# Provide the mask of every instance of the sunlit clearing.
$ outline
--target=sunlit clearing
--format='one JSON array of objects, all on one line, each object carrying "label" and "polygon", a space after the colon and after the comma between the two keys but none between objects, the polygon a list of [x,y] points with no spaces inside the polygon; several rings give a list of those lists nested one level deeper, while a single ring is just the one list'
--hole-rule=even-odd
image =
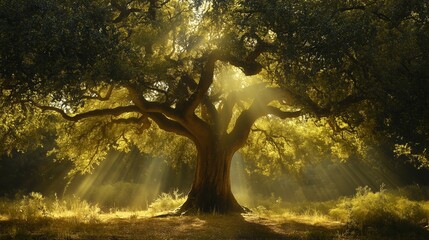
[{"label": "sunlit clearing", "polygon": [[335,226],[341,225],[342,223],[336,220],[330,216],[325,212],[324,213],[319,211],[316,206],[307,205],[308,210],[302,211],[293,211],[286,208],[282,209],[270,210],[262,206],[257,207],[252,209],[254,214],[258,217],[266,218],[269,219],[280,222],[292,221],[294,222],[312,225]]},{"label": "sunlit clearing", "polygon": [[401,186],[408,184],[405,176],[401,179],[387,160],[379,161],[377,165],[372,162],[363,162],[356,160],[351,160],[347,162],[335,162],[328,160],[322,160],[307,166],[304,166],[300,174],[285,173],[278,176],[265,176],[259,173],[246,171],[249,167],[241,154],[236,154],[233,160],[231,170],[231,180],[232,190],[239,202],[248,207],[255,208],[253,207],[263,206],[271,209],[276,208],[283,208],[290,203],[305,202],[319,202],[335,200],[341,197],[353,195],[357,187],[362,186],[369,186],[373,189],[378,189],[383,184],[390,189],[396,189]]},{"label": "sunlit clearing", "polygon": [[66,193],[67,195],[74,194],[95,203],[98,203],[103,210],[116,210],[120,209],[137,210],[146,210],[152,202],[160,196],[162,192],[172,192],[172,189],[177,188],[181,184],[180,179],[167,163],[160,159],[142,155],[132,150],[129,154],[113,152],[108,157],[93,173],[74,180]]}]

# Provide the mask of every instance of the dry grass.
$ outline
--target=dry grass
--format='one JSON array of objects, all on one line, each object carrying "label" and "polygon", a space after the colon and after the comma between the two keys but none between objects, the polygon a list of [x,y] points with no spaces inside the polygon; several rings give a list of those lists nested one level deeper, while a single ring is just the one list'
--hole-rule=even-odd
[{"label": "dry grass", "polygon": [[[320,240],[327,239],[429,239],[429,233],[420,223],[423,216],[426,224],[429,210],[429,203],[411,201],[404,198],[392,196],[382,192],[372,192],[366,188],[353,197],[340,200],[335,202],[294,204],[288,207],[275,206],[268,209],[262,206],[253,209],[252,214],[236,215],[205,215],[158,218],[152,218],[159,213],[174,209],[182,203],[184,199],[180,194],[163,194],[145,211],[133,211],[113,209],[107,212],[102,212],[99,207],[75,197],[64,200],[45,198],[39,194],[33,193],[20,199],[0,201],[0,239],[56,239],[60,240],[103,239],[255,239],[316,239]],[[378,215],[388,224],[380,225],[380,220],[372,222]],[[386,222],[387,216],[394,216],[395,213],[397,217]]]},{"label": "dry grass", "polygon": [[311,240],[336,239],[340,240],[357,239],[429,239],[428,232],[421,229],[398,235],[381,236],[369,234],[358,236],[349,232],[344,224],[332,221],[328,218],[309,215],[301,216],[294,214],[267,215],[266,217],[254,213],[250,214],[226,216],[222,215],[208,215],[156,218],[150,217],[147,212],[115,212],[117,213],[100,214],[99,221],[93,222],[79,222],[71,218],[43,218],[32,221],[4,219],[0,221],[0,239],[54,239],[63,240],[102,239],[118,240],[135,239],[282,239]]},{"label": "dry grass", "polygon": [[262,218],[254,214],[229,216],[215,215],[186,216],[182,217],[153,218],[135,213],[123,213],[117,217],[110,214],[102,215],[99,222],[87,223],[70,221],[67,219],[42,219],[34,221],[12,220],[0,221],[0,239],[65,239],[69,240],[76,239],[334,239],[341,227],[341,225],[327,227],[322,225],[313,225]]}]

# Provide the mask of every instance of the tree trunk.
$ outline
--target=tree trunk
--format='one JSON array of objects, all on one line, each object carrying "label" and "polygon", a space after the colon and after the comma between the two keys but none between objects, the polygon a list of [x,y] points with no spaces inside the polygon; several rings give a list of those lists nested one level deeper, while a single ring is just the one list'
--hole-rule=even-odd
[{"label": "tree trunk", "polygon": [[221,141],[209,141],[206,143],[198,144],[197,148],[198,152],[198,156],[196,170],[191,190],[188,195],[186,202],[177,211],[178,214],[209,213],[240,213],[245,212],[245,209],[239,205],[231,191],[230,172],[232,157],[234,153],[231,146],[227,146]]}]

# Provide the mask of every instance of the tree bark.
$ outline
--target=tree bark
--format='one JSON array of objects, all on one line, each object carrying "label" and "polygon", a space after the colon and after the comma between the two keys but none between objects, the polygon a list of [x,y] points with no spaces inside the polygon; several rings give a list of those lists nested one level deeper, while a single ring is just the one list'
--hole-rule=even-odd
[{"label": "tree bark", "polygon": [[224,214],[231,213],[240,213],[245,212],[245,208],[239,205],[231,190],[230,175],[230,170],[233,153],[231,146],[226,146],[226,141],[217,141],[209,140],[205,142],[197,144],[198,156],[195,175],[191,189],[184,204],[177,210],[177,214],[213,213],[220,213]]}]

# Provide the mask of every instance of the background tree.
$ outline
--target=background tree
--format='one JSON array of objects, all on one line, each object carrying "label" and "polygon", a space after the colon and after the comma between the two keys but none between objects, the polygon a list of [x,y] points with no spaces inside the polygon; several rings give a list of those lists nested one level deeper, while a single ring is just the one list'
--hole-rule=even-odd
[{"label": "background tree", "polygon": [[[426,165],[428,82],[427,58],[428,26],[427,4],[419,1],[255,1],[100,1],[77,1],[34,0],[28,1],[0,1],[1,49],[0,53],[2,98],[1,133],[5,150],[16,149],[24,150],[36,146],[46,125],[58,139],[52,152],[58,158],[71,159],[75,166],[73,173],[89,171],[104,158],[110,149],[128,151],[133,144],[143,151],[156,152],[172,158],[175,152],[185,153],[175,159],[187,161],[196,157],[196,171],[189,197],[177,213],[197,211],[237,212],[243,210],[232,195],[229,177],[232,155],[244,147],[243,154],[261,163],[271,160],[281,163],[285,161],[297,168],[313,157],[300,153],[300,159],[287,154],[288,138],[286,129],[309,123],[320,127],[317,140],[296,146],[303,150],[311,146],[346,159],[351,152],[364,154],[369,142],[375,141],[396,147],[396,154],[417,158],[421,164]],[[250,143],[261,149],[260,154]]]},{"label": "background tree", "polygon": [[282,87],[291,91],[298,95],[311,115],[324,116],[330,126],[343,137],[351,131],[353,138],[358,135],[361,141],[379,143],[378,147],[387,147],[390,151],[407,157],[421,166],[427,166],[427,155],[426,151],[428,142],[427,125],[428,114],[426,106],[428,99],[428,93],[427,46],[428,37],[427,24],[428,4],[417,1],[307,1],[303,4],[299,1],[249,2],[241,12],[247,17],[246,21],[248,25],[256,26],[256,22],[262,23],[258,27],[271,30],[276,37],[278,48],[270,69],[271,75]]}]

